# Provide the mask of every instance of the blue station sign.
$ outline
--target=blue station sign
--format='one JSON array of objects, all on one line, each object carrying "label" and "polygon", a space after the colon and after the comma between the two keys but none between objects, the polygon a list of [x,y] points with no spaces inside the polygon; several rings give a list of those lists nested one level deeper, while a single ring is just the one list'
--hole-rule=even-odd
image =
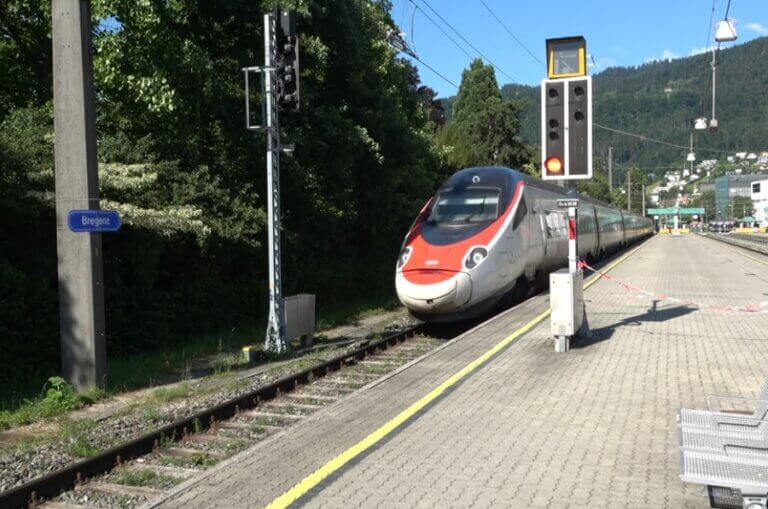
[{"label": "blue station sign", "polygon": [[121,226],[121,222],[120,217],[117,211],[107,210],[71,210],[68,215],[68,225],[70,230],[74,232],[91,232],[95,233],[104,232],[115,232],[119,230]]}]

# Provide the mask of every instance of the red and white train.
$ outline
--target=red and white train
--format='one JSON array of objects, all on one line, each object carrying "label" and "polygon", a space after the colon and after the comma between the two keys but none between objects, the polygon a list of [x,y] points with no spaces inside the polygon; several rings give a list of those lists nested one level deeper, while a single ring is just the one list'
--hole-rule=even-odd
[{"label": "red and white train", "polygon": [[[397,261],[396,288],[398,298],[414,316],[428,322],[458,321],[476,317],[488,311],[506,296],[532,286],[552,271],[567,264],[568,236],[567,212],[557,207],[557,199],[572,197],[562,188],[505,167],[466,168],[454,174],[424,206],[406,236]],[[630,213],[584,195],[578,195],[578,236],[579,256],[592,260],[618,250],[653,233],[652,220]]]}]

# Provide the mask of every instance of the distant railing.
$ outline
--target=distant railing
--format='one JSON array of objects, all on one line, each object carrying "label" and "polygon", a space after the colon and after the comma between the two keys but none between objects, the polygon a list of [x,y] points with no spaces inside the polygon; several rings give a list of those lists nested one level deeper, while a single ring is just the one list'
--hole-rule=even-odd
[{"label": "distant railing", "polygon": [[750,234],[732,233],[728,234],[714,233],[706,235],[710,238],[716,239],[716,240],[734,245],[765,254],[768,254],[768,234]]}]

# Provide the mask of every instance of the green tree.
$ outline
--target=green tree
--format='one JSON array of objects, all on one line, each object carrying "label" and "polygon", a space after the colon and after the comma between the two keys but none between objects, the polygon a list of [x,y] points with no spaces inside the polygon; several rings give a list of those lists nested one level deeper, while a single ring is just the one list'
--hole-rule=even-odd
[{"label": "green tree", "polygon": [[[119,234],[104,238],[108,349],[112,355],[182,344],[202,334],[255,325],[266,308],[264,137],[245,130],[241,67],[261,64],[263,51],[262,14],[274,8],[277,2],[236,0],[229,2],[92,0],[97,118],[102,205],[120,209],[126,224]],[[441,117],[435,95],[423,87],[415,68],[398,57],[382,37],[393,25],[388,1],[328,0],[283,2],[283,7],[297,9],[301,48],[301,110],[280,115],[283,141],[297,145],[293,155],[282,159],[283,270],[286,295],[299,290],[318,294],[318,310],[360,299],[391,298],[393,262],[409,223],[448,171],[432,137]],[[10,0],[0,5],[0,64],[13,72],[0,77],[0,285],[9,291],[0,296],[0,341],[13,346],[0,351],[0,364],[13,368],[0,373],[0,382],[36,375],[44,380],[58,364],[55,228],[53,213],[53,175],[50,65],[33,59],[50,51],[50,3]]]},{"label": "green tree", "polygon": [[523,103],[503,99],[496,80],[493,66],[484,64],[480,59],[475,59],[463,74],[459,91],[453,106],[453,120],[443,131],[440,137],[443,144],[450,147],[448,157],[449,163],[456,167],[488,165],[510,166],[518,169],[530,161],[532,155],[530,149],[519,139],[520,125],[519,116],[523,108]]},{"label": "green tree", "polygon": [[0,4],[0,67],[3,71],[0,75],[0,120],[13,108],[42,105],[50,99],[52,80],[52,48],[50,36],[50,3],[33,0],[3,0]]},{"label": "green tree", "polygon": [[733,219],[740,219],[743,217],[752,216],[754,211],[753,204],[750,197],[746,196],[735,196],[732,201],[732,215]]},{"label": "green tree", "polygon": [[601,169],[599,163],[594,163],[593,176],[591,179],[583,181],[579,181],[578,186],[578,191],[591,197],[608,203],[612,203],[613,199],[610,193],[607,176],[606,172]]},{"label": "green tree", "polygon": [[715,191],[705,191],[699,195],[694,198],[691,202],[690,207],[703,207],[705,210],[704,217],[707,219],[713,219],[715,216]]}]

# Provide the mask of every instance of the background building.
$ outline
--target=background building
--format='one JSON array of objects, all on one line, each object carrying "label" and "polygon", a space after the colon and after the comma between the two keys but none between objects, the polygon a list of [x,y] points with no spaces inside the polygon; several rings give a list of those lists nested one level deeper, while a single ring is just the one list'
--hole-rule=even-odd
[{"label": "background building", "polygon": [[715,179],[715,216],[716,220],[728,220],[737,217],[742,217],[741,211],[732,211],[731,208],[734,198],[740,196],[751,199],[752,193],[751,183],[756,181],[768,179],[768,174],[741,175],[727,175],[719,177]]}]

